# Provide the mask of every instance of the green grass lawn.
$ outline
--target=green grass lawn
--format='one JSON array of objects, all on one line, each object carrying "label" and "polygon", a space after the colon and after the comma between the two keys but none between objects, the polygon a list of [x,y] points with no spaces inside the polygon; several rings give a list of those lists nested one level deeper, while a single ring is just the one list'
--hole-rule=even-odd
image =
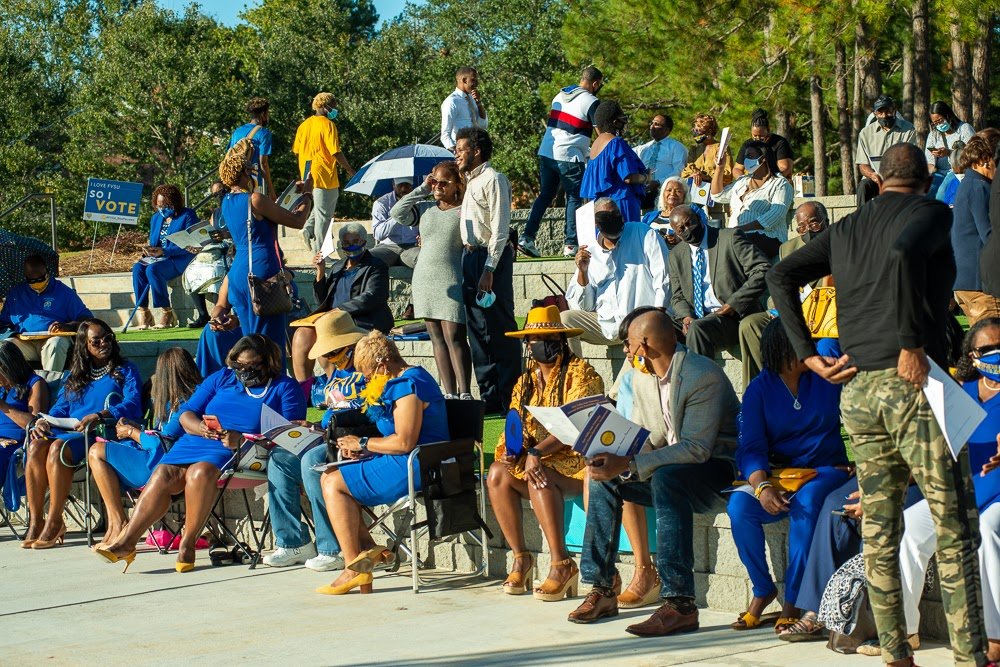
[{"label": "green grass lawn", "polygon": [[170,329],[134,331],[130,330],[125,333],[117,333],[117,339],[121,342],[135,342],[191,340],[198,340],[203,329],[177,328]]}]

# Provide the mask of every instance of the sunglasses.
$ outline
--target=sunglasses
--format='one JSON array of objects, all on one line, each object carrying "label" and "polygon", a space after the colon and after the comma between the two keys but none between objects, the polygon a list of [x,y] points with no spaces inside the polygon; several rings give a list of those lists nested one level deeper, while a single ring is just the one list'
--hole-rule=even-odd
[{"label": "sunglasses", "polygon": [[971,349],[971,353],[974,358],[981,358],[995,352],[1000,352],[1000,345],[996,344],[991,344]]},{"label": "sunglasses", "polygon": [[231,365],[232,370],[240,372],[248,372],[256,370],[262,370],[264,366],[263,362],[261,362],[250,364],[245,364],[236,362]]},{"label": "sunglasses", "polygon": [[34,278],[29,278],[25,280],[29,284],[39,284],[44,282],[49,278],[47,273],[40,277]]},{"label": "sunglasses", "polygon": [[431,178],[430,183],[431,187],[441,186],[446,187],[454,183],[456,181],[448,180],[443,180]]},{"label": "sunglasses", "polygon": [[95,347],[102,346],[106,344],[109,344],[115,340],[115,336],[112,332],[101,337],[93,338],[95,337],[88,337],[88,343]]}]

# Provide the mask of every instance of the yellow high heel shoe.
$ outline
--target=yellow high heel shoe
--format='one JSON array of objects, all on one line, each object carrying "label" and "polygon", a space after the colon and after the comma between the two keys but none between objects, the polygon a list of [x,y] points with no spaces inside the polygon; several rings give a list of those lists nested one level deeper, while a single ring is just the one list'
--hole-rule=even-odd
[{"label": "yellow high heel shoe", "polygon": [[358,587],[361,594],[370,594],[372,590],[373,575],[369,572],[363,572],[358,574],[347,582],[338,586],[328,585],[316,589],[316,592],[325,595],[343,595]]},{"label": "yellow high heel shoe", "polygon": [[534,580],[534,560],[533,555],[529,552],[518,552],[513,554],[515,560],[520,559],[524,559],[528,560],[529,564],[528,568],[522,572],[516,571],[510,572],[502,585],[502,589],[505,594],[512,595],[522,595],[527,593],[528,587]]},{"label": "yellow high heel shoe", "polygon": [[177,561],[175,564],[175,571],[178,573],[185,573],[193,571],[196,565],[192,562],[188,563],[188,562]]},{"label": "yellow high heel shoe", "polygon": [[377,566],[384,563],[389,563],[394,559],[394,555],[385,547],[377,545],[362,552],[350,562],[346,564],[345,569],[362,573],[370,573]]},{"label": "yellow high heel shoe", "polygon": [[572,573],[563,583],[547,577],[542,585],[534,589],[533,596],[537,599],[544,601],[559,601],[565,598],[576,597],[579,586],[579,570],[572,558],[568,558],[561,561],[552,562],[552,566],[568,566],[572,565]]},{"label": "yellow high heel shoe", "polygon": [[639,608],[650,605],[660,600],[660,594],[661,582],[658,575],[653,567],[649,565],[638,565],[637,569],[654,569],[654,580],[650,588],[643,594],[638,594],[628,588],[617,595],[618,603],[618,607],[622,609],[630,609]]},{"label": "yellow high heel shoe", "polygon": [[36,539],[30,544],[30,548],[34,550],[39,550],[51,548],[57,544],[64,545],[64,537],[67,529],[64,524],[60,531],[54,539],[48,540]]},{"label": "yellow high heel shoe", "polygon": [[125,574],[130,566],[135,560],[137,553],[134,549],[125,555],[120,557],[109,550],[103,549],[94,550],[97,555],[108,563],[113,564],[122,561],[126,563],[122,573]]}]

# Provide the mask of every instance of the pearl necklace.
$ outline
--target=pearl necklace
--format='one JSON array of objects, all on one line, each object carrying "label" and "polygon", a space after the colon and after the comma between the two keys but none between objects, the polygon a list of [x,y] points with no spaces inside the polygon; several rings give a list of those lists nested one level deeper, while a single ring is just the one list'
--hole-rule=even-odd
[{"label": "pearl necklace", "polygon": [[793,400],[793,408],[797,411],[801,410],[802,406],[797,396],[793,394],[791,390],[788,386],[784,379],[779,377],[781,380],[789,395]]},{"label": "pearl necklace", "polygon": [[106,376],[110,372],[111,368],[111,364],[110,362],[101,368],[97,369],[91,368],[89,372],[89,375],[92,381],[98,380]]},{"label": "pearl necklace", "polygon": [[267,393],[271,385],[272,380],[268,380],[267,384],[265,385],[263,390],[260,394],[256,394],[252,393],[249,387],[244,388],[247,395],[252,398],[256,399],[260,399],[264,397]]}]

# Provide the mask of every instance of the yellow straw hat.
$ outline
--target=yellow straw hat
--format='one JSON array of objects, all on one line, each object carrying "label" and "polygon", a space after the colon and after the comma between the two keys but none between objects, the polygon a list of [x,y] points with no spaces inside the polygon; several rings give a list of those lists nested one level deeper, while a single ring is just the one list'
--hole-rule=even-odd
[{"label": "yellow straw hat", "polygon": [[308,355],[309,359],[316,359],[330,352],[355,344],[367,335],[367,331],[358,327],[351,316],[346,311],[334,310],[325,314],[315,322],[315,329],[317,338]]},{"label": "yellow straw hat", "polygon": [[553,305],[532,308],[529,312],[523,330],[508,332],[504,335],[509,337],[522,338],[531,335],[542,335],[563,334],[570,338],[583,334],[583,329],[566,327],[561,321],[559,309]]}]

